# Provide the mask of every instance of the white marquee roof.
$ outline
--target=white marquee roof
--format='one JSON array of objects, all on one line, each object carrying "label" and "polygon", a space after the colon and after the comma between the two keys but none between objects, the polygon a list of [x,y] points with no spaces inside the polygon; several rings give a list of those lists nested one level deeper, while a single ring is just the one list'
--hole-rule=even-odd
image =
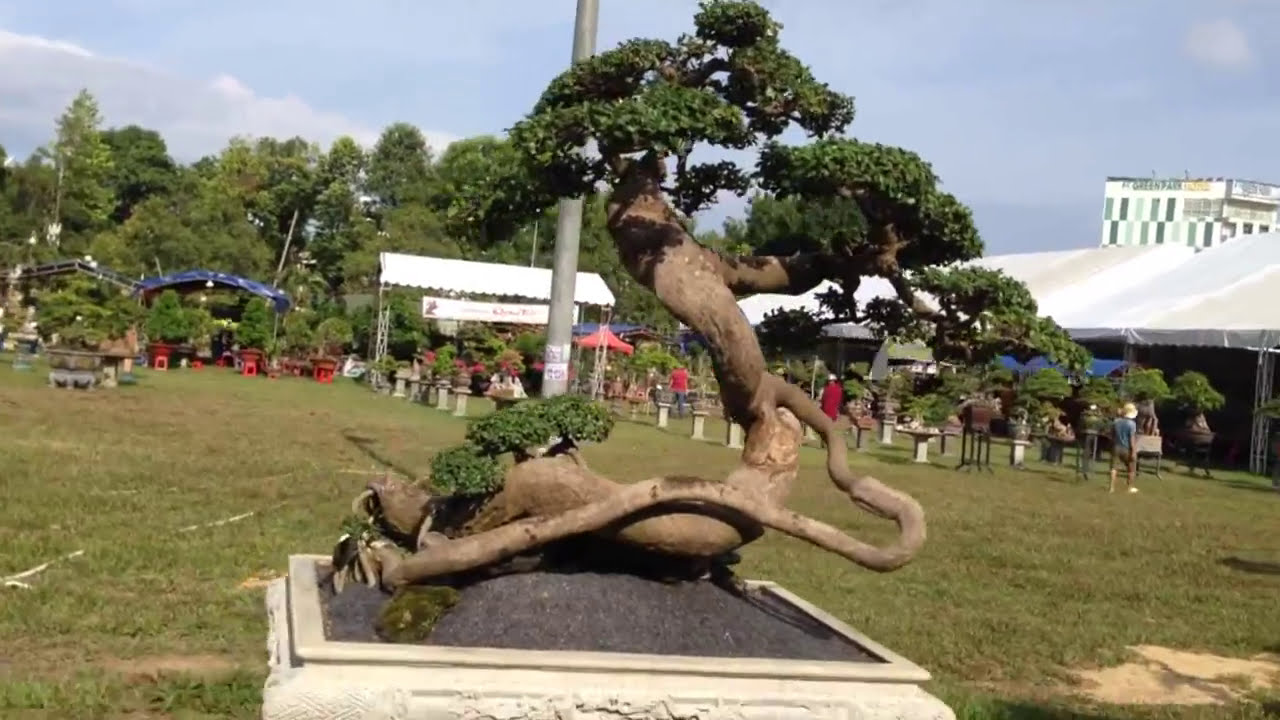
[{"label": "white marquee roof", "polygon": [[1121,292],[1083,305],[1055,319],[1078,339],[1114,339],[1139,344],[1158,344],[1264,348],[1280,345],[1280,233],[1238,236],[1222,244],[1197,253],[1192,259],[1160,273],[1148,273]]},{"label": "white marquee roof", "polygon": [[[1042,306],[1042,313],[1055,316],[1059,308],[1077,306],[1082,298],[1107,295],[1140,281],[1152,271],[1163,271],[1191,258],[1195,252],[1189,248],[1175,248],[1171,246],[1137,246],[1093,248],[990,256],[973,261],[971,265],[1000,271],[1023,282]],[[816,296],[836,286],[828,281],[811,291],[797,296],[769,294],[751,296],[740,301],[739,307],[752,325],[758,324],[769,312],[779,308],[784,310],[805,309],[816,312],[821,308]],[[877,277],[864,277],[855,295],[860,305],[876,297],[893,297],[894,293],[887,280]]]},{"label": "white marquee roof", "polygon": [[[380,254],[380,281],[383,286],[411,287],[451,293],[518,297],[541,300],[550,300],[552,271],[548,269],[430,257],[385,252]],[[611,306],[615,305],[615,297],[601,277],[597,273],[577,272],[573,299],[576,304]]]}]

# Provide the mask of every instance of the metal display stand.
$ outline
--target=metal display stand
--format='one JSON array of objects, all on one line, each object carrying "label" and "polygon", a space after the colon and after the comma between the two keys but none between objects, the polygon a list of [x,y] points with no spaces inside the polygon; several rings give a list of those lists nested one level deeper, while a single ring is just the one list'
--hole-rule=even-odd
[{"label": "metal display stand", "polygon": [[1098,444],[1098,435],[1096,431],[1084,431],[1079,434],[1078,449],[1075,466],[1075,475],[1087,481],[1093,469],[1093,461],[1097,458]]},{"label": "metal display stand", "polygon": [[977,470],[983,470],[994,473],[990,463],[991,445],[991,422],[994,412],[992,408],[983,404],[973,403],[962,407],[960,415],[963,425],[961,436],[961,459],[955,470],[966,472]]}]

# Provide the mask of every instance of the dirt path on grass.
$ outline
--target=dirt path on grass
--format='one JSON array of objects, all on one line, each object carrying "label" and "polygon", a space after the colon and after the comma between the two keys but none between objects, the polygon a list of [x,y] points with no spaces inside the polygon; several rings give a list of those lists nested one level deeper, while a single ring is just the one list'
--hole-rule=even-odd
[{"label": "dirt path on grass", "polygon": [[1280,655],[1264,654],[1245,659],[1191,652],[1156,646],[1136,646],[1128,649],[1136,656],[1133,660],[1120,666],[1093,670],[1081,670],[1073,673],[1081,682],[1080,692],[1095,701],[1113,704],[1171,705],[1212,705],[1238,703],[1248,692],[1280,688]]}]

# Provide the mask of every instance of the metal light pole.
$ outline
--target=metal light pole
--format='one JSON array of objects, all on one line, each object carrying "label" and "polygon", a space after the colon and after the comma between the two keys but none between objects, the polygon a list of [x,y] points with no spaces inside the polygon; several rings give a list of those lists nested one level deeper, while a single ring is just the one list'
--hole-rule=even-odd
[{"label": "metal light pole", "polygon": [[[580,233],[582,221],[583,197],[560,200],[554,248],[551,293],[541,392],[545,398],[567,393],[574,312],[575,285],[578,262]],[[599,8],[597,0],[578,0],[575,19],[572,59],[573,64],[589,57],[595,53]]]}]

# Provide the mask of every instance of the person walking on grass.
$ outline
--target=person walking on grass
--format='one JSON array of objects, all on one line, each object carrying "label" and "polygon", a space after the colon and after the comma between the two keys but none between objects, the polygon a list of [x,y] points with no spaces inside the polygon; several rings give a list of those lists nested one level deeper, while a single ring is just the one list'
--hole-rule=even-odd
[{"label": "person walking on grass", "polygon": [[1113,421],[1112,432],[1113,446],[1110,467],[1110,479],[1109,492],[1114,492],[1116,488],[1118,471],[1122,464],[1125,469],[1128,492],[1137,494],[1138,490],[1135,483],[1137,461],[1136,442],[1137,427],[1135,419],[1139,413],[1134,403],[1125,403],[1119,416]]},{"label": "person walking on grass", "polygon": [[677,417],[683,417],[685,413],[689,388],[689,375],[687,370],[683,365],[679,365],[671,372],[670,379],[670,389],[674,397],[676,413]]},{"label": "person walking on grass", "polygon": [[829,374],[828,381],[821,394],[820,402],[822,410],[830,419],[834,421],[838,419],[843,397],[843,389],[838,380],[836,375]]}]

